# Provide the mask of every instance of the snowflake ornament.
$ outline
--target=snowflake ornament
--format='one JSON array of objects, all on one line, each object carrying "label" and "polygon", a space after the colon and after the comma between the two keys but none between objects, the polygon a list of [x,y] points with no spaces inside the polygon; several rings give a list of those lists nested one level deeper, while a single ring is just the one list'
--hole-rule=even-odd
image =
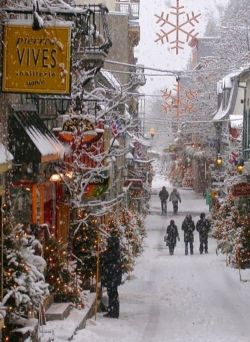
[{"label": "snowflake ornament", "polygon": [[[195,33],[195,24],[199,23],[198,19],[201,15],[200,13],[195,15],[193,11],[191,14],[187,14],[184,9],[184,6],[180,6],[180,0],[176,0],[176,7],[172,6],[173,11],[165,15],[163,11],[160,15],[155,15],[156,19],[157,17],[156,23],[160,25],[161,28],[160,33],[156,33],[157,37],[155,41],[156,43],[160,42],[164,45],[164,40],[171,45],[171,49],[175,51],[177,56],[180,49],[183,49],[183,45],[188,42],[196,39],[196,38],[199,33]],[[165,25],[168,26],[166,30],[162,29]],[[186,42],[181,39],[186,36]],[[175,39],[170,41],[170,40],[173,35]],[[173,20],[171,18],[170,20],[170,16],[174,17]]]},{"label": "snowflake ornament", "polygon": [[178,109],[179,114],[187,114],[195,111],[194,104],[195,101],[197,101],[197,92],[194,91],[190,89],[186,89],[183,87],[177,84],[178,85],[174,85],[173,89],[167,89],[163,91],[162,92],[162,97],[164,102],[162,105],[162,111],[167,112],[168,112],[174,109]]}]

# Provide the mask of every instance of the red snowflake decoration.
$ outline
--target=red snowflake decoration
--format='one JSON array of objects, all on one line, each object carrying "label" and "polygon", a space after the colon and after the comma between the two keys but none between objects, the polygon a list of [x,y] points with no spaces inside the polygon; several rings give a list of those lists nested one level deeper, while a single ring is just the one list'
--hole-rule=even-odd
[{"label": "red snowflake decoration", "polygon": [[[164,45],[164,40],[172,45],[171,49],[176,51],[177,56],[180,50],[178,49],[183,49],[183,45],[188,42],[196,39],[198,33],[195,33],[195,27],[194,29],[195,24],[199,23],[198,19],[202,14],[194,14],[194,12],[191,12],[191,15],[186,13],[184,10],[184,6],[180,6],[179,1],[181,0],[176,0],[176,7],[172,6],[173,11],[165,15],[163,11],[160,15],[154,15],[157,19],[156,23],[160,25],[161,28],[166,25],[170,28],[167,30],[161,29],[160,33],[156,33],[157,37],[155,41],[156,43],[160,42]],[[175,34],[175,39],[171,41],[168,39]],[[174,20],[170,20],[170,14],[171,15],[176,18],[172,19]],[[182,40],[182,37],[186,37],[186,42]]]}]

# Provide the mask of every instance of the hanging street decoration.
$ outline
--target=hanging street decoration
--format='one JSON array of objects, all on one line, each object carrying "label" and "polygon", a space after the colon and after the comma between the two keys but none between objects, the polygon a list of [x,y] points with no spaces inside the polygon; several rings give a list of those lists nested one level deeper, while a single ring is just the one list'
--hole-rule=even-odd
[{"label": "hanging street decoration", "polygon": [[172,110],[177,108],[178,105],[181,113],[190,113],[195,111],[194,104],[193,102],[197,99],[197,94],[196,92],[191,90],[192,89],[185,89],[184,87],[180,87],[180,96],[178,99],[177,92],[177,85],[175,85],[173,89],[162,91],[162,95],[164,102],[162,106],[162,110],[166,112],[168,112]]},{"label": "hanging street decoration", "polygon": [[179,120],[181,115],[185,114],[189,114],[193,112],[195,112],[194,103],[197,99],[197,92],[194,91],[190,89],[186,89],[182,86],[180,84],[180,80],[177,76],[176,82],[178,82],[174,85],[173,89],[167,89],[164,91],[162,91],[162,95],[164,103],[162,105],[162,111],[165,112],[170,112],[174,110],[176,111],[177,130],[179,130]]},{"label": "hanging street decoration", "polygon": [[63,129],[59,134],[59,139],[64,142],[69,142],[67,143],[73,142],[76,137],[76,131],[80,129],[82,137],[81,140],[82,144],[87,144],[97,142],[102,137],[104,132],[102,123],[96,124],[95,125],[89,121],[89,120],[78,117],[74,117],[64,122]]},{"label": "hanging street decoration", "polygon": [[[192,11],[190,15],[184,10],[184,6],[180,6],[180,0],[176,0],[176,6],[172,6],[173,11],[170,12],[170,14],[165,14],[162,11],[161,15],[154,14],[157,19],[156,23],[160,25],[160,32],[156,33],[157,37],[155,41],[156,43],[160,42],[164,45],[164,40],[171,45],[171,50],[175,50],[177,56],[180,50],[184,50],[183,45],[196,39],[198,32],[195,33],[195,25],[199,22],[198,18],[202,15],[200,13],[195,15]],[[175,39],[170,40],[172,36]],[[166,29],[162,28],[166,25]],[[187,41],[183,41],[184,38]]]}]

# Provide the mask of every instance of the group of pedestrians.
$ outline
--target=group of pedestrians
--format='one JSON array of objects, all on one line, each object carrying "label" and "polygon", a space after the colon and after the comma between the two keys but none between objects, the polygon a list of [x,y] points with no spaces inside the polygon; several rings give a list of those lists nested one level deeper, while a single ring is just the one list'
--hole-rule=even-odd
[{"label": "group of pedestrians", "polygon": [[171,191],[170,196],[165,186],[164,185],[159,193],[159,195],[161,203],[161,207],[162,215],[167,214],[167,201],[169,197],[169,201],[172,202],[173,208],[173,213],[176,214],[177,214],[178,210],[178,205],[179,201],[181,204],[181,198],[179,193],[175,187],[172,192]]},{"label": "group of pedestrians", "polygon": [[[193,247],[194,239],[194,233],[195,229],[199,232],[199,240],[200,244],[199,249],[201,255],[203,252],[208,253],[208,233],[210,229],[210,222],[205,218],[205,213],[201,213],[200,218],[195,225],[191,215],[190,214],[186,215],[181,228],[183,230],[184,234],[185,251],[185,255],[188,255],[189,251],[191,255],[193,255],[194,245]],[[174,250],[176,246],[177,240],[180,241],[179,232],[174,220],[170,220],[170,224],[168,226],[166,231],[166,235],[164,236],[164,240],[169,249],[170,256],[174,254]]]}]

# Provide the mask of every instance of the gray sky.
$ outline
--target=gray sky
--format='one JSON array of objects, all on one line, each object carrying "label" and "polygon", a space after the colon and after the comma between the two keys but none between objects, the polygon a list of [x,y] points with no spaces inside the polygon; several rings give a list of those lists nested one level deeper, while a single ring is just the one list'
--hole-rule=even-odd
[{"label": "gray sky", "polygon": [[[184,48],[177,56],[174,50],[171,51],[169,43],[155,43],[156,36],[156,32],[160,32],[161,27],[156,22],[155,14],[160,16],[163,11],[165,15],[170,13],[169,20],[175,24],[175,17],[170,14],[171,6],[176,6],[177,0],[140,0],[140,22],[141,36],[139,45],[135,51],[139,63],[149,67],[161,69],[176,70],[185,70],[191,53],[191,48],[185,43]],[[227,5],[229,0],[180,0],[180,6],[184,6],[183,10],[190,15],[193,11],[195,15],[200,13],[199,23],[195,25],[195,32],[199,33],[198,37],[203,37],[209,17],[213,17],[219,20],[221,10]],[[175,77],[163,76],[164,77],[147,76],[147,84],[139,90],[141,92],[149,95],[152,94],[160,95],[161,91],[171,87],[175,81]],[[146,96],[145,111],[146,123],[145,127],[155,127],[154,121],[157,119],[167,118],[166,114],[160,112],[161,102],[161,97],[152,97]],[[170,27],[166,25],[162,28],[166,31],[169,31]],[[145,70],[145,73],[157,73],[157,72]],[[171,35],[170,40],[175,39],[175,36]],[[181,17],[182,23],[186,17]],[[182,41],[187,37],[181,36]],[[190,32],[190,26],[186,27]],[[163,126],[160,130],[164,130]]]}]

